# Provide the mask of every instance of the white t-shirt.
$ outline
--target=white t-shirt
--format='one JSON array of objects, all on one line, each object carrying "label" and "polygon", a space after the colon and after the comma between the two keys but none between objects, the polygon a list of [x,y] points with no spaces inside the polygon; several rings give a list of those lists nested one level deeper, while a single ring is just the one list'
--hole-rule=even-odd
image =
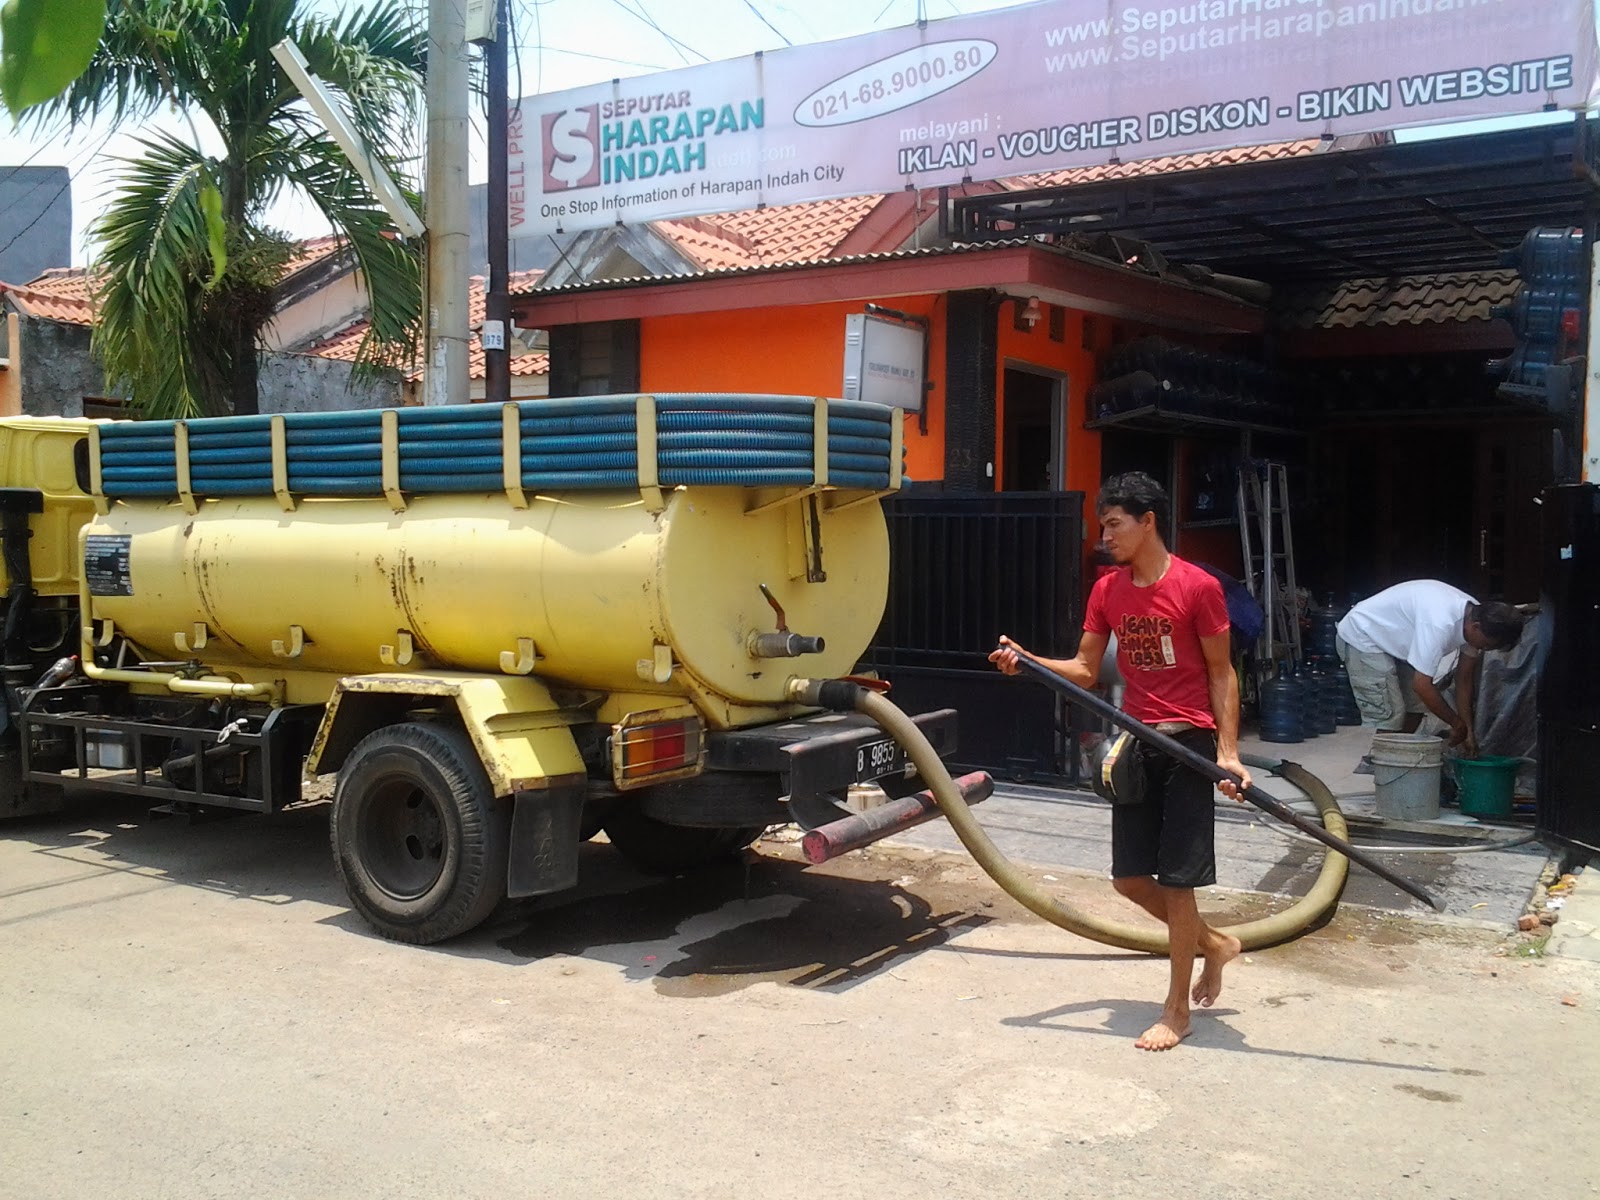
[{"label": "white t-shirt", "polygon": [[1462,630],[1467,608],[1476,602],[1470,595],[1438,580],[1417,580],[1395,585],[1356,605],[1338,624],[1337,635],[1356,651],[1387,654],[1436,679],[1446,674],[1457,652],[1476,653],[1467,648]]}]

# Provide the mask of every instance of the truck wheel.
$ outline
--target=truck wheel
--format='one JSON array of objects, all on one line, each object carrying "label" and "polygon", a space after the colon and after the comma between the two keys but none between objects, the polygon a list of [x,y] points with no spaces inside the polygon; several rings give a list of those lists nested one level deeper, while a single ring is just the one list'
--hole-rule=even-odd
[{"label": "truck wheel", "polygon": [[331,838],[337,871],[353,907],[384,937],[413,944],[432,944],[467,931],[482,922],[506,893],[511,807],[496,800],[487,777],[467,737],[459,731],[431,724],[409,723],[382,728],[358,743],[340,772],[332,809]]},{"label": "truck wheel", "polygon": [[625,802],[617,806],[607,817],[604,827],[610,841],[629,863],[643,871],[656,874],[674,874],[707,866],[731,856],[752,843],[767,827],[712,828],[671,825],[646,815],[638,804]]}]

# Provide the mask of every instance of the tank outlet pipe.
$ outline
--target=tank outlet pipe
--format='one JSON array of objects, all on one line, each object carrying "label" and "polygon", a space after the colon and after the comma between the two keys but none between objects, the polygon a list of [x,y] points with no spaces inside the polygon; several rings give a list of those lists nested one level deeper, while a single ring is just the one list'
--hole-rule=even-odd
[{"label": "tank outlet pipe", "polygon": [[[789,698],[797,703],[843,712],[858,711],[868,716],[902,745],[959,838],[981,868],[1012,898],[1036,915],[1062,929],[1101,944],[1154,954],[1165,954],[1169,950],[1166,929],[1118,921],[1082,911],[1056,898],[1008,860],[977,822],[936,751],[910,717],[885,698],[852,681],[792,679],[789,685]],[[1248,951],[1288,941],[1327,916],[1336,905],[1347,877],[1348,861],[1342,854],[1328,853],[1308,892],[1286,909],[1227,929]],[[1330,830],[1342,835],[1348,828],[1332,794],[1322,782],[1293,763],[1277,764],[1276,772],[1310,797]]]},{"label": "tank outlet pipe", "polygon": [[792,658],[810,654],[821,654],[825,649],[825,639],[819,636],[811,637],[787,631],[773,632],[752,632],[746,646],[751,657],[760,659],[779,658]]},{"label": "tank outlet pipe", "polygon": [[[839,819],[806,832],[801,841],[802,852],[809,863],[817,865],[892,835],[933,820],[940,815],[940,807],[931,788],[921,791]],[[970,806],[989,798],[993,792],[995,781],[985,772],[974,772],[957,778],[953,781],[964,803]]]},{"label": "tank outlet pipe", "polygon": [[[1208,759],[1025,656],[1018,655],[1019,665],[1030,675],[1061,695],[1126,730],[1141,742],[1159,750],[1216,783],[1239,783],[1238,778]],[[1245,787],[1240,794],[1245,800],[1279,820],[1300,830],[1382,878],[1404,892],[1442,912],[1445,905],[1423,888],[1393,871],[1379,861],[1318,824],[1302,816],[1275,798],[1253,787]]]}]

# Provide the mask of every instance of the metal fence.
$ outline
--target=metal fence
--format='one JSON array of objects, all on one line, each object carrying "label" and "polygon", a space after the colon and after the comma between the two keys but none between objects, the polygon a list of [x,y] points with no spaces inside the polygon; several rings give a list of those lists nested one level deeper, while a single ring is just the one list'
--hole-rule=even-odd
[{"label": "metal fence", "polygon": [[1040,655],[1065,658],[1076,651],[1085,594],[1083,575],[1083,492],[906,495],[887,504],[891,561],[889,595],[883,622],[863,663],[893,682],[896,701],[912,713],[951,706],[960,712],[959,762],[1020,779],[1078,782],[1077,734],[1082,723],[1044,688],[999,675],[985,659],[1004,633]]}]

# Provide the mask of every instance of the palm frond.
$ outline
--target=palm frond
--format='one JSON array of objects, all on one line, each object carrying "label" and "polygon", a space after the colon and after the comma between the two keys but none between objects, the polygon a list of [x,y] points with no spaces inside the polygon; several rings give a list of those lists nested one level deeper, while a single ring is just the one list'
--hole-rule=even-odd
[{"label": "palm frond", "polygon": [[[88,69],[72,90],[29,114],[41,122],[65,116],[70,124],[103,117],[119,123],[149,116],[166,98],[207,119],[221,137],[224,152],[214,161],[171,136],[144,139],[141,157],[124,164],[120,193],[93,227],[105,278],[95,343],[110,378],[148,412],[176,415],[225,410],[228,396],[248,397],[257,335],[271,317],[270,296],[285,262],[284,242],[260,227],[267,205],[287,187],[305,193],[349,245],[368,290],[373,329],[359,361],[364,367],[413,356],[422,307],[419,249],[397,238],[391,220],[305,107],[297,90],[270,55],[273,44],[292,36],[318,76],[335,89],[373,153],[403,179],[393,153],[419,109],[426,40],[405,0],[381,0],[331,19],[304,12],[305,0],[109,0],[106,33]],[[220,195],[225,233],[217,238],[215,198]],[[202,195],[214,210],[208,228]]]},{"label": "palm frond", "polygon": [[[420,246],[400,238],[391,219],[331,140],[321,138],[302,143],[288,177],[317,207],[351,249],[364,282],[370,310],[370,329],[356,361],[363,366],[407,364],[415,358],[420,326],[422,287]],[[415,207],[419,200],[413,195],[407,197]]]}]

